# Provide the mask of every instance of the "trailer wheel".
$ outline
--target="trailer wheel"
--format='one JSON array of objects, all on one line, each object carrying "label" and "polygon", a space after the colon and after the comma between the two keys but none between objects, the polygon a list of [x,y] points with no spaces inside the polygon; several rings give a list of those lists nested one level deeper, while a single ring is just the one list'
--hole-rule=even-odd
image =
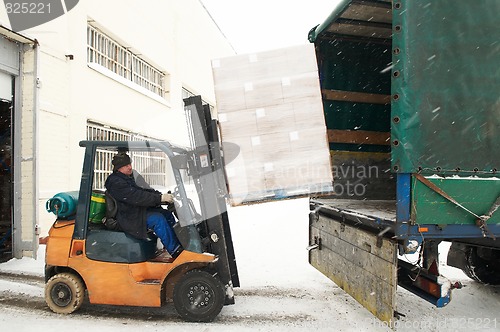
[{"label": "trailer wheel", "polygon": [[465,253],[466,265],[463,271],[469,278],[485,284],[498,285],[500,284],[500,250],[496,250],[487,248],[480,248],[473,246],[467,246]]},{"label": "trailer wheel", "polygon": [[224,304],[225,295],[224,286],[219,278],[207,272],[199,270],[192,270],[183,275],[174,288],[173,297],[174,305],[180,317],[187,321],[196,322],[209,322],[214,320],[221,310]]},{"label": "trailer wheel", "polygon": [[61,314],[69,314],[79,309],[83,303],[85,287],[82,280],[76,275],[69,273],[59,273],[49,279],[45,287],[45,299],[48,306],[53,312]]}]

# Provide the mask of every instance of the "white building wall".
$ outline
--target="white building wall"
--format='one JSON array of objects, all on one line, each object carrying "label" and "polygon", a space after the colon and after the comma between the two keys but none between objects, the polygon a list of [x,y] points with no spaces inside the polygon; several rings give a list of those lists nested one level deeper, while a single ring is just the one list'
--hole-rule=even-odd
[{"label": "white building wall", "polygon": [[7,13],[5,10],[4,0],[0,0],[0,25],[1,25],[10,29],[10,24]]},{"label": "white building wall", "polygon": [[[78,189],[81,175],[83,150],[77,143],[86,138],[86,120],[92,120],[115,127],[162,139],[166,139],[178,144],[187,145],[188,140],[182,101],[182,86],[201,96],[208,102],[215,103],[210,59],[234,55],[234,51],[198,0],[139,1],[133,0],[81,0],[77,6],[64,15],[44,24],[21,32],[27,36],[37,39],[40,45],[39,72],[40,83],[38,120],[39,124],[38,161],[39,222],[42,236],[46,234],[55,217],[45,211],[45,201],[58,192]],[[89,19],[105,33],[155,66],[168,73],[169,96],[163,101],[121,83],[93,67],[87,66],[87,23]],[[0,18],[5,25],[5,13]]]}]

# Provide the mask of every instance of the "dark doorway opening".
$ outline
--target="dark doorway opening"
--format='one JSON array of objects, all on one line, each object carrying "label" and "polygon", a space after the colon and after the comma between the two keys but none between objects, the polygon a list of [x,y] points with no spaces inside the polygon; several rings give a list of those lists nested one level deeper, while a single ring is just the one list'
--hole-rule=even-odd
[{"label": "dark doorway opening", "polygon": [[12,102],[4,99],[0,99],[0,262],[4,262],[12,258],[12,227],[13,223],[12,216],[12,163],[11,165],[12,156]]}]

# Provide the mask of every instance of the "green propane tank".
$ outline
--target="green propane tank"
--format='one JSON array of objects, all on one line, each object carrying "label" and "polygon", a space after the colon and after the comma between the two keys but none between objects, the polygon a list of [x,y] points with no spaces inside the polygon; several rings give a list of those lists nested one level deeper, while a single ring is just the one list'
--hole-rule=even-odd
[{"label": "green propane tank", "polygon": [[69,192],[61,192],[55,195],[46,202],[46,208],[47,212],[53,213],[59,218],[67,218],[75,214],[78,201],[79,191],[71,191]]},{"label": "green propane tank", "polygon": [[105,216],[106,212],[106,206],[105,195],[101,193],[97,192],[92,192],[91,200],[90,205],[89,218],[90,222],[95,223],[102,223],[102,220]]}]

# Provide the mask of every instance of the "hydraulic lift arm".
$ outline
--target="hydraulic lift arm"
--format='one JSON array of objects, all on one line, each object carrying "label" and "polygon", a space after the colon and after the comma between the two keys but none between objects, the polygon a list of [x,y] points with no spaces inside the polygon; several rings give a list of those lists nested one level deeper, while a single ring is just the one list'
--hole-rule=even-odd
[{"label": "hydraulic lift arm", "polygon": [[[184,99],[186,115],[190,129],[191,141],[194,153],[189,160],[191,172],[197,170],[195,186],[199,193],[201,213],[203,221],[199,225],[206,236],[208,246],[211,252],[219,257],[217,269],[222,281],[226,284],[230,284],[234,287],[239,287],[239,280],[226,205],[227,189],[223,168],[223,160],[217,127],[217,121],[212,119],[209,105],[203,105],[200,95]],[[234,299],[226,299],[226,301],[234,301]]]}]

